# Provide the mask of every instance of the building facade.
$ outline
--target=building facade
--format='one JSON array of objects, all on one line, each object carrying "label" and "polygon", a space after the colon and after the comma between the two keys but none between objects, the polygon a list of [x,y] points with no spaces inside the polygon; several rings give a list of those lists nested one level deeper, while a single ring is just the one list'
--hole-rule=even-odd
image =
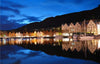
[{"label": "building facade", "polygon": [[69,33],[88,33],[96,35],[99,35],[100,33],[100,22],[98,22],[94,20],[87,20],[89,21],[84,20],[82,23],[81,21],[81,25],[78,21],[75,25],[72,23],[70,23],[69,27],[66,22],[65,24],[61,26],[62,30],[62,33],[66,32]]}]

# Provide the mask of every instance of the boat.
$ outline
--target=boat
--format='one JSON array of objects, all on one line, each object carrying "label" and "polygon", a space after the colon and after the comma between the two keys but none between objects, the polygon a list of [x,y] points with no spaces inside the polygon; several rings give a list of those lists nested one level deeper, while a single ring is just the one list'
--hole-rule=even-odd
[{"label": "boat", "polygon": [[79,39],[82,40],[90,40],[94,39],[94,36],[80,36]]},{"label": "boat", "polygon": [[97,35],[93,37],[96,39],[100,39],[100,35]]}]

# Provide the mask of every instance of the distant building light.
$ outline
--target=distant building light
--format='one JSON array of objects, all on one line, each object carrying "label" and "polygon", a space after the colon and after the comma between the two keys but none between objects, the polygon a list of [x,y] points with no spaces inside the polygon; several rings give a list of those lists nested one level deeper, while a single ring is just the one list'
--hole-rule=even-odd
[{"label": "distant building light", "polygon": [[53,36],[55,37],[57,35],[54,34]]},{"label": "distant building light", "polygon": [[97,29],[99,35],[100,33],[100,24],[97,24]]},{"label": "distant building light", "polygon": [[71,36],[74,34],[70,33]]},{"label": "distant building light", "polygon": [[98,47],[100,50],[100,39],[98,42]]},{"label": "distant building light", "polygon": [[50,37],[50,35],[46,35],[46,37]]},{"label": "distant building light", "polygon": [[49,41],[51,39],[48,38],[45,40]]},{"label": "distant building light", "polygon": [[73,41],[73,39],[70,39],[70,41]]},{"label": "distant building light", "polygon": [[62,41],[69,41],[69,38],[63,38]]},{"label": "distant building light", "polygon": [[62,33],[63,36],[69,36],[69,33]]}]

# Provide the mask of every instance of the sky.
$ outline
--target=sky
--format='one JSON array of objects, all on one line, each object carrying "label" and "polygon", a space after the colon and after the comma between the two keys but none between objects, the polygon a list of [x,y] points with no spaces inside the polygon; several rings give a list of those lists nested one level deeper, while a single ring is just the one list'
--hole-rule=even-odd
[{"label": "sky", "polygon": [[86,10],[90,10],[95,8],[99,6],[97,5],[100,5],[100,0],[0,0],[0,30],[9,30],[18,28],[27,24],[35,22],[39,22],[45,19],[46,18],[50,17],[54,17],[58,15],[61,15],[71,13],[78,12]]}]

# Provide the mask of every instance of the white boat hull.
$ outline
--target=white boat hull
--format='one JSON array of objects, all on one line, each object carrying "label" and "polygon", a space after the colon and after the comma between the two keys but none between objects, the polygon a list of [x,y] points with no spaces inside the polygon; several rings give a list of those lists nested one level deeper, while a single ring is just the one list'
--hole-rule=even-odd
[{"label": "white boat hull", "polygon": [[84,36],[79,38],[81,39],[79,40],[90,40],[94,39],[94,36]]}]

